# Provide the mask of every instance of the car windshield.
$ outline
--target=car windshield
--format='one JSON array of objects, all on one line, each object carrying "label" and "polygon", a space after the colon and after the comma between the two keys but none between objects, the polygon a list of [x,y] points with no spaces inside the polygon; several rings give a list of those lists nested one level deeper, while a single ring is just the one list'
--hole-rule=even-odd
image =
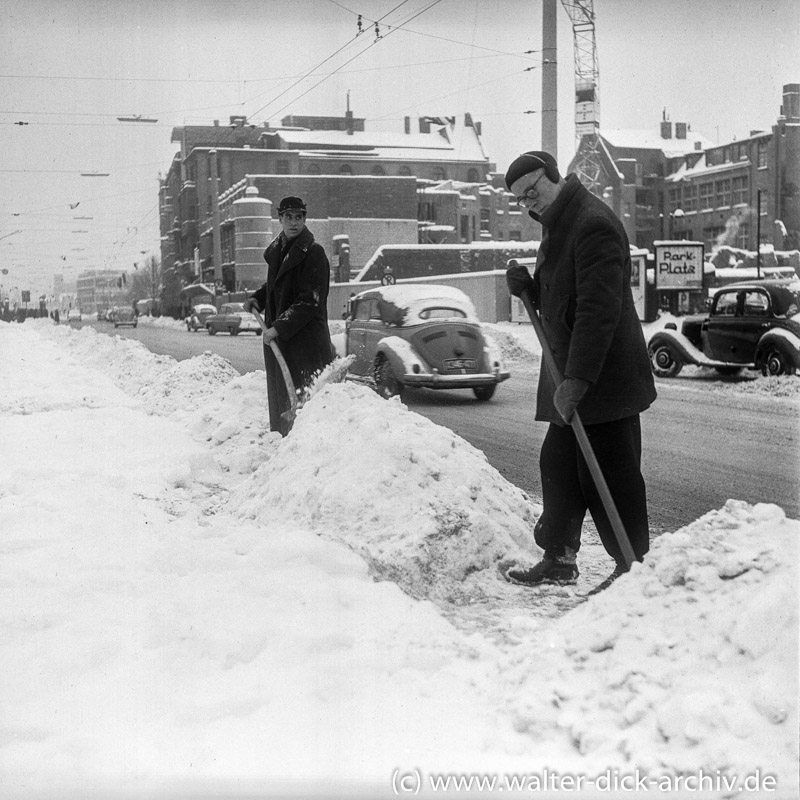
[{"label": "car windshield", "polygon": [[793,283],[789,285],[778,287],[774,290],[772,297],[775,316],[790,318],[800,316],[800,283]]},{"label": "car windshield", "polygon": [[228,313],[238,313],[244,311],[244,307],[242,303],[233,303],[228,306]]}]

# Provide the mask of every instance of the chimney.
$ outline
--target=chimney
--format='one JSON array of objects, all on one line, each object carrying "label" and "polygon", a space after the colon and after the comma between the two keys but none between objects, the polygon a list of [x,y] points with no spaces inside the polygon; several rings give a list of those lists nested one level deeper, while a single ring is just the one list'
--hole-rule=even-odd
[{"label": "chimney", "polygon": [[219,120],[214,120],[213,123],[214,128],[219,126]]},{"label": "chimney", "polygon": [[352,136],[354,132],[354,119],[353,114],[350,108],[350,92],[348,89],[347,96],[347,105],[345,117],[346,130],[347,136]]},{"label": "chimney", "polygon": [[672,139],[672,122],[663,119],[660,125],[661,137],[663,139]]},{"label": "chimney", "polygon": [[675,124],[675,138],[685,140],[687,137],[687,123],[677,122]]},{"label": "chimney", "polygon": [[404,124],[405,132],[406,134],[410,134],[411,125],[409,116],[405,116],[404,119]]},{"label": "chimney", "polygon": [[420,133],[430,133],[430,119],[427,117],[419,117],[419,129]]},{"label": "chimney", "polygon": [[474,127],[473,122],[472,115],[468,112],[465,113],[464,121],[465,127]]},{"label": "chimney", "polygon": [[800,84],[796,83],[794,84],[788,84],[783,86],[783,103],[781,107],[781,112],[786,121],[790,123],[796,123],[800,122]]}]

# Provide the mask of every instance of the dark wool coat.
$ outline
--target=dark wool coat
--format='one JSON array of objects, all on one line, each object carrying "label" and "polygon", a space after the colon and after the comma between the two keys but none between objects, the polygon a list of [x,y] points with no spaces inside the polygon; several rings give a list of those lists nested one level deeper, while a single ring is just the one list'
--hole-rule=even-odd
[{"label": "dark wool coat", "polygon": [[[584,187],[573,173],[551,206],[544,211],[540,220],[545,231],[534,274],[534,293],[543,327],[557,364],[564,377],[582,378],[592,384],[577,409],[583,423],[592,424],[612,421],[637,414],[649,407],[657,395],[640,322],[635,309],[631,288],[631,264],[629,243],[621,222],[607,206]],[[554,382],[543,363],[538,386],[536,420],[564,424],[553,404]]]},{"label": "dark wool coat", "polygon": [[[283,233],[274,239],[264,252],[264,258],[268,266],[267,281],[254,293],[253,298],[264,313],[266,323],[278,331],[277,341],[298,390],[310,383],[317,372],[332,361],[334,353],[328,326],[327,302],[330,279],[330,264],[322,246],[315,242],[313,235],[307,227],[289,243]],[[278,422],[281,413],[289,408],[288,398],[281,391],[276,396],[272,387],[283,387],[283,377],[269,347],[265,347],[265,360],[269,392],[271,428],[285,433],[286,426]]]}]

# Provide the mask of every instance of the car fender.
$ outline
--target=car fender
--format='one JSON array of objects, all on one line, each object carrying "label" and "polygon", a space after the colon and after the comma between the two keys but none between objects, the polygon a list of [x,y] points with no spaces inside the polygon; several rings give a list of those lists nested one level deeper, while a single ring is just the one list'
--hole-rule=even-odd
[{"label": "car fender", "polygon": [[376,356],[381,355],[385,356],[389,361],[395,375],[399,380],[404,375],[410,373],[430,372],[430,368],[419,356],[409,342],[398,336],[388,336],[380,339],[376,347]]},{"label": "car fender", "polygon": [[677,357],[680,357],[681,361],[686,364],[702,365],[709,362],[705,355],[684,335],[677,331],[669,329],[664,329],[655,333],[648,342],[648,347],[657,345],[666,344],[670,346]]},{"label": "car fender", "polygon": [[756,365],[760,365],[763,355],[770,345],[778,343],[784,345],[782,349],[791,355],[794,367],[800,369],[800,338],[791,331],[780,328],[774,328],[763,335],[759,340],[756,353]]}]

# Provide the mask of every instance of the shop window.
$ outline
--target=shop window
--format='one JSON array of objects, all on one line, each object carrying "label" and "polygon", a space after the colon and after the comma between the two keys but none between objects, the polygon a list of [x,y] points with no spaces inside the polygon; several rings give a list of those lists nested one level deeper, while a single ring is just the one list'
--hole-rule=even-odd
[{"label": "shop window", "polygon": [[342,164],[339,169],[339,174],[348,175],[352,175],[353,173],[351,166],[348,164]]}]

